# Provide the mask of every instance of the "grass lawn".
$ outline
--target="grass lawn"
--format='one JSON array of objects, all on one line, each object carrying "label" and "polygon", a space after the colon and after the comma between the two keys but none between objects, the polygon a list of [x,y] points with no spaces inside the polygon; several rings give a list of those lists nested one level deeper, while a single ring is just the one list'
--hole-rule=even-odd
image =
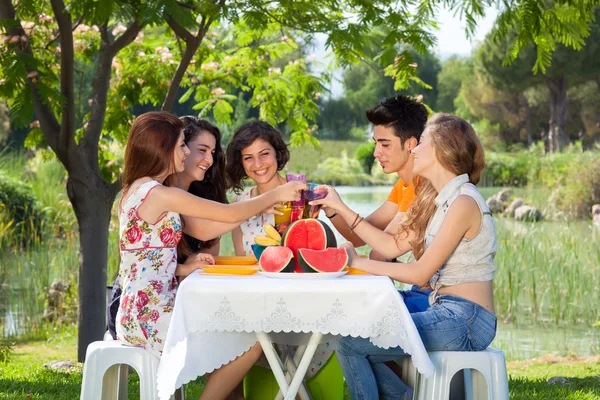
[{"label": "grass lawn", "polygon": [[[14,344],[8,361],[0,362],[0,399],[34,399],[73,400],[79,398],[80,392],[82,365],[65,372],[58,372],[47,369],[42,365],[52,360],[76,360],[76,332],[74,328],[68,328],[63,330],[50,333],[47,339]],[[600,400],[600,357],[569,358],[548,356],[537,359],[508,362],[510,395],[511,399],[545,399]],[[197,399],[201,392],[204,384],[204,378],[199,378],[186,386],[186,398]],[[129,399],[139,398],[139,384],[136,374],[131,374],[129,382]],[[548,384],[547,379],[559,375],[567,379],[567,384]],[[351,399],[346,393],[345,399]]]}]

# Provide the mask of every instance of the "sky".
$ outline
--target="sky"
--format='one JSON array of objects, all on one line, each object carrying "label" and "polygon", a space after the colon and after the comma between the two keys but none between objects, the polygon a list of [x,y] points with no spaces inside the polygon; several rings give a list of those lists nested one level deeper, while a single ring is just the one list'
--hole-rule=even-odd
[{"label": "sky", "polygon": [[[459,15],[445,9],[440,9],[438,16],[438,21],[439,29],[436,33],[437,45],[434,49],[434,51],[442,61],[454,54],[465,56],[469,54],[485,37],[492,27],[497,15],[497,10],[489,7],[484,18],[478,21],[477,29],[472,40],[467,39],[465,31],[466,23],[462,21]],[[317,47],[314,52],[318,60],[327,60],[328,53],[324,46],[325,36],[321,36],[317,38]],[[339,81],[341,78],[341,71],[337,71],[334,75],[339,79],[333,81],[330,89],[332,97],[338,97],[342,95],[343,91],[343,86]]]}]

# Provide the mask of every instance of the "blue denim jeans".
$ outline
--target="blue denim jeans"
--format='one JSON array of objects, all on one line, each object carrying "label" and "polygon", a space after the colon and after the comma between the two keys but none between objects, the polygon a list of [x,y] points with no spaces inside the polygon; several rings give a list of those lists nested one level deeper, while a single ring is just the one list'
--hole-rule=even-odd
[{"label": "blue denim jeans", "polygon": [[[482,306],[457,296],[439,295],[433,305],[425,311],[411,314],[424,345],[427,351],[480,351],[486,349],[495,337],[497,318]],[[407,387],[384,362],[408,356],[400,347],[385,349],[373,345],[369,339],[349,337],[345,337],[339,340],[336,354],[341,366],[353,400],[403,399]]]},{"label": "blue denim jeans", "polygon": [[429,307],[429,302],[428,298],[432,290],[422,289],[418,285],[413,285],[410,290],[404,291],[398,291],[403,298],[406,306],[410,314],[417,312],[426,311]]}]

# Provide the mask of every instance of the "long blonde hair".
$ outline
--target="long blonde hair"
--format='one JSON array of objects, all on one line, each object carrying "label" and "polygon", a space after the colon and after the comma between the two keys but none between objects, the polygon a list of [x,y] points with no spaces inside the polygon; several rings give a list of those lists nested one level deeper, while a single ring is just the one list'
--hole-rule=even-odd
[{"label": "long blonde hair", "polygon": [[[427,122],[425,128],[429,133],[436,157],[442,166],[456,175],[468,174],[470,182],[475,185],[479,182],[485,165],[484,150],[472,126],[462,118],[453,115],[442,113],[435,113]],[[410,243],[414,255],[417,260],[424,254],[424,243],[426,227],[436,208],[434,201],[438,194],[429,180],[422,178],[422,184],[417,187],[415,199],[407,213],[407,218],[402,232],[414,231],[415,239]]]}]

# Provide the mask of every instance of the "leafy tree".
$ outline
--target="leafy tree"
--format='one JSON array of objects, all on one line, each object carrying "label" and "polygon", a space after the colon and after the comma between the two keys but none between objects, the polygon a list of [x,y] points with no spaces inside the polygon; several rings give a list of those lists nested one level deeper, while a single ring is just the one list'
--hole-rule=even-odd
[{"label": "leafy tree", "polygon": [[[416,13],[412,2],[385,0],[364,1],[356,0],[286,0],[275,3],[262,0],[195,0],[135,1],[49,0],[0,0],[0,96],[8,101],[12,122],[25,126],[35,114],[40,127],[30,132],[29,143],[47,143],[68,172],[67,191],[79,224],[80,248],[78,359],[83,361],[88,343],[101,338],[104,330],[105,292],[108,234],[111,206],[120,188],[119,169],[105,149],[111,140],[125,141],[135,104],[151,104],[170,111],[176,101],[179,87],[188,88],[179,102],[193,98],[200,113],[212,112],[217,121],[229,122],[233,110],[230,102],[237,98],[229,88],[239,88],[251,94],[251,105],[259,109],[259,118],[275,123],[286,121],[290,128],[292,143],[315,142],[313,121],[318,110],[313,98],[322,88],[316,78],[308,74],[305,59],[273,70],[272,63],[297,48],[294,32],[310,35],[325,32],[328,45],[343,67],[365,58],[372,43],[381,43],[379,59],[392,61],[385,72],[396,80],[396,90],[405,88],[418,77],[407,54],[396,52],[399,44],[407,45],[422,53],[433,43],[434,17],[439,0],[422,0]],[[547,8],[542,3],[518,0],[504,5],[499,21],[499,37],[516,23],[522,22],[511,54],[516,58],[518,51],[532,41],[551,40],[578,47],[588,32],[587,27],[592,18],[590,0],[575,2],[564,0]],[[464,2],[451,0],[443,3],[464,14],[471,33],[489,0]],[[82,90],[77,67],[83,64],[95,65],[88,93]],[[553,47],[539,47],[537,67],[548,66]],[[228,35],[236,45],[236,49],[224,51],[222,35]],[[389,33],[375,32],[373,27],[394,26]],[[276,34],[281,36],[277,44],[263,40]]]},{"label": "leafy tree", "polygon": [[[516,27],[506,32],[507,36],[501,40],[496,39],[493,32],[487,37],[484,43],[477,52],[475,58],[476,66],[496,88],[508,89],[512,91],[523,91],[528,88],[543,84],[547,86],[550,94],[550,114],[548,134],[549,152],[557,151],[569,141],[566,127],[568,112],[568,101],[567,92],[569,85],[576,85],[598,76],[598,70],[597,66],[600,59],[600,48],[597,44],[600,39],[600,26],[597,21],[585,26],[590,36],[586,39],[587,45],[583,40],[574,42],[574,49],[561,44],[553,44],[553,54],[548,56],[548,61],[553,62],[542,68],[540,64],[540,53],[544,52],[548,43],[544,41],[536,42],[534,46],[524,49],[516,59],[508,66],[501,64],[507,53],[511,53],[510,38],[518,36],[520,27]],[[600,16],[600,6],[591,12],[596,15],[596,21]],[[534,74],[539,70],[542,74]]]},{"label": "leafy tree", "polygon": [[436,110],[443,112],[453,113],[455,109],[454,101],[458,96],[462,83],[467,80],[472,78],[472,60],[469,58],[461,58],[457,56],[453,56],[442,63],[440,71],[437,77],[437,84],[438,94],[436,104]]}]

